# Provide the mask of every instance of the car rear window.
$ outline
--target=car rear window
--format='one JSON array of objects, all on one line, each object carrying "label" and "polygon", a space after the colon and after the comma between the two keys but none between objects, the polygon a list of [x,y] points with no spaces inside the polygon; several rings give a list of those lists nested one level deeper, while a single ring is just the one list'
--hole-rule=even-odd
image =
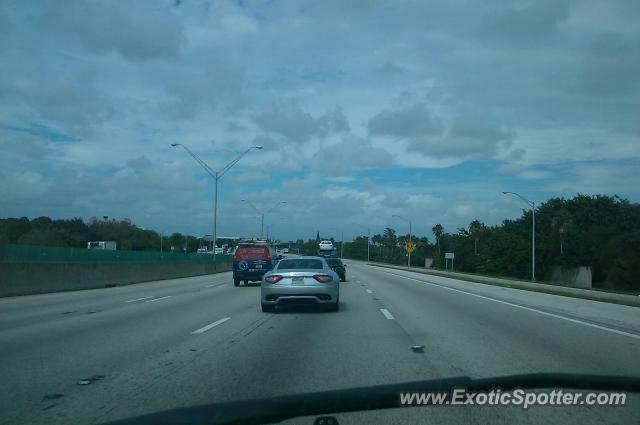
[{"label": "car rear window", "polygon": [[236,260],[257,260],[262,259],[269,258],[269,253],[268,248],[264,247],[241,247],[236,250],[235,257]]},{"label": "car rear window", "polygon": [[277,268],[278,270],[287,269],[323,269],[323,264],[321,260],[311,259],[289,259],[285,260],[281,260],[278,264]]}]

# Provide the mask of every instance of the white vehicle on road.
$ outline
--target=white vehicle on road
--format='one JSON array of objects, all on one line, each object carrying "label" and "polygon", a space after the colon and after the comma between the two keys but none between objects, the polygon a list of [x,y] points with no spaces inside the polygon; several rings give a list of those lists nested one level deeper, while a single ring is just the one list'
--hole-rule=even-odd
[{"label": "white vehicle on road", "polygon": [[333,242],[330,240],[321,240],[319,244],[319,249],[323,251],[333,250],[334,248]]}]

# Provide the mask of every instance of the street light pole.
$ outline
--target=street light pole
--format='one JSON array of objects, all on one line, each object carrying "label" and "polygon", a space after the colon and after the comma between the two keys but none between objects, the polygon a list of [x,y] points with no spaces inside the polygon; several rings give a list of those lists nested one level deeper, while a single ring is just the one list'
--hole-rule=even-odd
[{"label": "street light pole", "polygon": [[213,260],[215,264],[216,258],[217,236],[217,217],[218,195],[218,181],[230,169],[244,156],[252,149],[262,150],[263,146],[253,146],[247,149],[226,165],[221,169],[217,171],[214,170],[199,157],[184,145],[180,143],[171,143],[172,147],[180,146],[200,165],[210,176],[214,178],[214,219],[213,242]]},{"label": "street light pole", "polygon": [[215,264],[216,259],[217,237],[217,224],[218,190],[218,182],[220,177],[218,171],[216,171],[214,177],[215,182],[214,183],[214,226],[212,246],[213,252],[213,260]]},{"label": "street light pole", "polygon": [[[412,239],[412,225],[411,220],[410,220],[398,215],[392,215],[392,217],[395,217],[405,221],[409,223],[409,243],[411,243]],[[411,260],[411,254],[412,253],[408,252],[408,262],[407,267],[410,268]]]},{"label": "street light pole", "polygon": [[280,205],[286,204],[286,202],[284,201],[279,202],[271,208],[265,212],[262,211],[256,207],[253,203],[246,199],[244,199],[240,200],[249,204],[261,217],[261,223],[260,238],[264,237],[263,236],[264,226],[264,220],[265,214],[267,214],[274,210],[274,209]]},{"label": "street light pole", "polygon": [[530,206],[532,211],[532,281],[536,281],[535,270],[535,202],[531,201],[519,194],[514,192],[504,191],[503,190],[502,194],[509,194],[514,195],[518,197]]},{"label": "street light pole", "polygon": [[367,236],[367,261],[370,262],[370,229],[368,226],[367,231],[368,231]]}]

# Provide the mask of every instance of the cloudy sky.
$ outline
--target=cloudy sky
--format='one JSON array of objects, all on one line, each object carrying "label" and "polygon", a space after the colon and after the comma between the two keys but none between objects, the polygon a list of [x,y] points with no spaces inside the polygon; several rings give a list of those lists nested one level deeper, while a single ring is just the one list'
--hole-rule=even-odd
[{"label": "cloudy sky", "polygon": [[370,227],[373,234],[390,225],[405,233],[407,225],[390,216],[397,213],[413,220],[414,233],[427,234],[437,221],[450,231],[477,218],[491,225],[520,214],[524,203],[501,195],[502,190],[516,191],[539,203],[551,197],[603,193],[640,200],[640,1],[487,1],[445,0],[389,1],[359,0],[287,1],[8,1],[0,2],[0,217],[128,217],[143,227],[201,235],[212,231],[213,182],[184,151],[169,144],[182,142],[218,170],[249,146],[264,145],[263,151],[252,151],[220,180],[219,235],[256,235],[260,220],[243,198],[266,210],[282,200],[288,203],[265,217],[271,234],[282,239],[332,236],[350,238]]}]

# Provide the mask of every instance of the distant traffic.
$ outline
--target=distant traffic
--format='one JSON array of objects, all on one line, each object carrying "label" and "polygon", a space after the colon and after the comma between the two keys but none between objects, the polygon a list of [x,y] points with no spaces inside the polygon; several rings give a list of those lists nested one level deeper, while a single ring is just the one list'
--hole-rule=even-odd
[{"label": "distant traffic", "polygon": [[331,240],[321,240],[318,244],[318,256],[289,255],[289,248],[276,249],[268,239],[245,238],[240,240],[234,250],[233,271],[233,286],[249,285],[255,282],[260,282],[261,290],[261,307],[263,312],[274,312],[287,305],[305,305],[320,306],[331,311],[339,311],[339,283],[346,281],[346,265],[336,255],[336,248]]}]

